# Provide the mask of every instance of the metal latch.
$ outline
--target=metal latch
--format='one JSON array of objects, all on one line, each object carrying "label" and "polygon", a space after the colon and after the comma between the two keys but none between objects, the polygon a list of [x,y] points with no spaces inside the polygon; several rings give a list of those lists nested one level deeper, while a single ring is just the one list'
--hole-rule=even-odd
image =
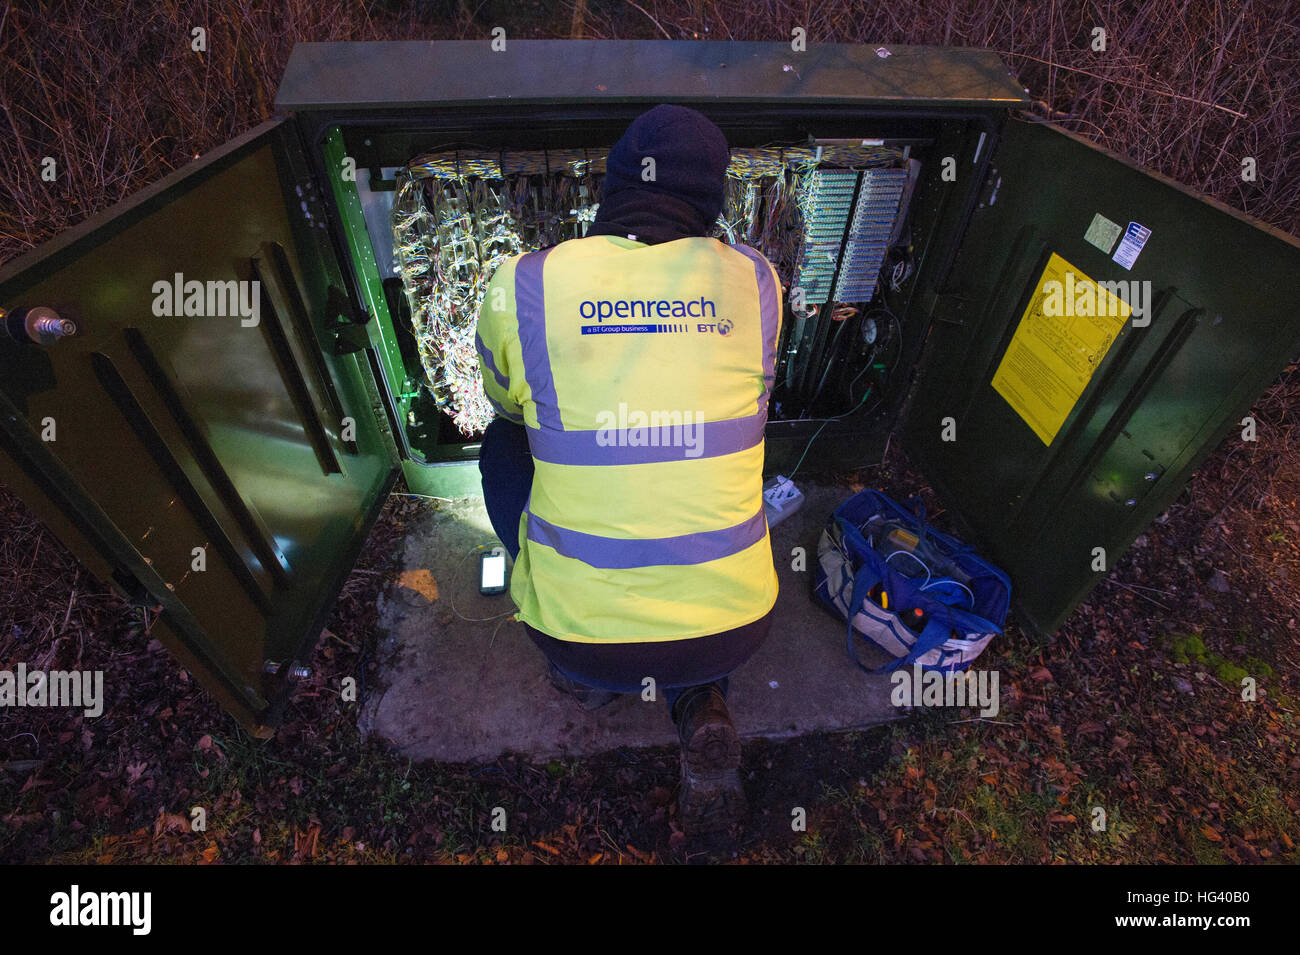
[{"label": "metal latch", "polygon": [[352,353],[370,347],[371,343],[367,325],[372,318],[368,313],[355,307],[350,298],[336,287],[331,285],[327,295],[327,313],[332,319],[330,330],[334,337],[334,353],[340,355]]},{"label": "metal latch", "polygon": [[77,328],[75,322],[61,316],[52,308],[46,306],[19,307],[9,314],[0,308],[0,315],[10,336],[18,341],[29,341],[48,346],[63,338],[76,334]]}]

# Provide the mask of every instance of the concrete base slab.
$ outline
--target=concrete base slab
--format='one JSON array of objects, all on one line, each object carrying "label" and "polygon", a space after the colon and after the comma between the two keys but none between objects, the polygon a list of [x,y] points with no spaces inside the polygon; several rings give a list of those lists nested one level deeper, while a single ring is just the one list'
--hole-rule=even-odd
[{"label": "concrete base slab", "polygon": [[[550,686],[545,659],[510,615],[513,611],[508,594],[488,598],[478,593],[478,544],[498,544],[480,498],[462,498],[443,506],[410,528],[401,562],[406,570],[428,570],[437,582],[438,596],[433,602],[405,587],[394,586],[380,599],[382,689],[369,697],[361,722],[363,733],[385,739],[410,758],[453,762],[489,760],[509,750],[538,757],[591,754],[615,749],[675,743],[676,736],[663,701],[649,703],[631,694],[592,713]],[[803,508],[773,529],[771,541],[781,586],[772,634],[762,648],[732,676],[728,704],[741,737],[789,738],[811,732],[867,727],[901,715],[889,702],[889,678],[868,675],[855,668],[845,653],[845,626],[813,601],[810,590],[818,537],[831,511],[850,492],[809,484]],[[858,642],[861,659],[870,667],[886,660]],[[806,548],[806,570],[792,570],[794,547]]]}]

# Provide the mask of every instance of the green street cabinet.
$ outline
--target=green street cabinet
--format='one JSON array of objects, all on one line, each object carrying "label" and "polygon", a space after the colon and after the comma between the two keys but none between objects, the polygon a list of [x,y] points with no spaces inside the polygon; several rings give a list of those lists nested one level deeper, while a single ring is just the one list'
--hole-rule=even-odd
[{"label": "green street cabinet", "polygon": [[[500,52],[487,41],[298,44],[278,92],[276,117],[0,269],[0,475],[95,575],[141,606],[160,608],[154,631],[224,707],[263,733],[280,721],[294,663],[309,651],[385,497],[401,474],[412,491],[449,496],[478,492],[477,449],[431,403],[393,262],[393,176],[416,156],[442,149],[521,150],[607,149],[635,115],[662,101],[696,107],[716,121],[734,149],[868,142],[901,155],[888,245],[902,235],[907,256],[888,260],[881,296],[864,305],[846,347],[829,312],[787,311],[767,440],[769,473],[787,470],[820,429],[803,468],[873,464],[892,434],[948,504],[964,534],[1010,574],[1020,625],[1049,636],[1097,582],[1095,547],[1114,560],[1167,507],[1210,451],[1234,429],[1300,345],[1300,317],[1290,297],[1300,264],[1297,240],[1017,111],[1031,100],[994,53],[969,49],[788,44],[648,41],[512,41]],[[831,241],[839,300],[873,286],[881,258],[854,259],[848,230]],[[190,282],[257,295],[232,314],[187,315],[181,291]],[[856,395],[868,381],[875,399],[842,413],[825,395]],[[1091,281],[1095,296],[1074,298]]]}]

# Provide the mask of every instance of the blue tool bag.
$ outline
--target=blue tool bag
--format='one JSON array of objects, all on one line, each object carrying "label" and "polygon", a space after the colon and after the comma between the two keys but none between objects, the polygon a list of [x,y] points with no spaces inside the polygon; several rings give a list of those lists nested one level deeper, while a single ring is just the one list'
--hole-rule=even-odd
[{"label": "blue tool bag", "polygon": [[[971,547],[926,525],[920,500],[915,498],[916,514],[875,489],[863,490],[837,507],[821,536],[814,584],[816,595],[847,622],[846,648],[855,665],[870,673],[887,673],[919,662],[924,669],[947,672],[965,669],[1002,629],[1010,603],[1010,581],[1003,571],[976,555]],[[857,659],[854,631],[894,658],[893,663],[871,670]]]}]

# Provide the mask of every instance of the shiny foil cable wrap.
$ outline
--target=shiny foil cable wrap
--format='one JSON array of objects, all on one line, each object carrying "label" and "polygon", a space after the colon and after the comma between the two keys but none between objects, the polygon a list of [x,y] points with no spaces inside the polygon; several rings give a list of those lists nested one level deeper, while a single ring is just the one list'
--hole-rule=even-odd
[{"label": "shiny foil cable wrap", "polygon": [[403,172],[398,175],[394,204],[395,246],[398,268],[407,296],[418,354],[426,373],[426,384],[439,408],[451,416],[463,435],[479,434],[491,419],[492,410],[482,388],[474,339],[478,309],[486,282],[501,259],[525,250],[499,193],[488,181],[476,179],[439,181],[435,190],[425,190],[426,180],[414,179]]},{"label": "shiny foil cable wrap", "polygon": [[[494,415],[482,388],[475,342],[476,324],[486,285],[503,259],[583,236],[596,213],[608,150],[442,151],[420,157],[398,172],[393,215],[396,254],[427,388],[440,408],[466,437],[481,434]],[[823,165],[854,168],[896,164],[902,157],[898,150],[877,146],[835,145],[823,147],[778,147],[732,150],[723,210],[713,234],[723,241],[754,246],[771,260],[785,283],[794,272],[803,230],[797,193],[804,174]]]}]

